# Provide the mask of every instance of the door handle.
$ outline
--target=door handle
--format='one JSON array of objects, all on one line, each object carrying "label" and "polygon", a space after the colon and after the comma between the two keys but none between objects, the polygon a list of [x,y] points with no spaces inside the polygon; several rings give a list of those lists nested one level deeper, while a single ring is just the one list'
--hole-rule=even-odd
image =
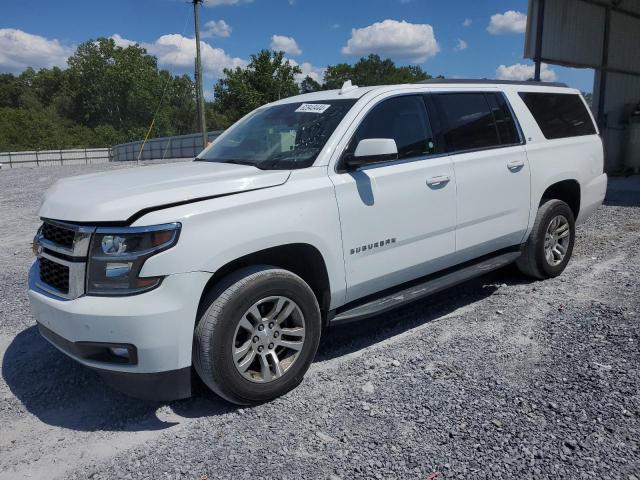
[{"label": "door handle", "polygon": [[508,169],[514,171],[518,170],[523,167],[525,163],[524,160],[512,160],[507,163],[507,165]]},{"label": "door handle", "polygon": [[428,178],[426,184],[431,187],[443,186],[447,184],[451,179],[449,175],[439,175],[441,176],[436,176]]}]

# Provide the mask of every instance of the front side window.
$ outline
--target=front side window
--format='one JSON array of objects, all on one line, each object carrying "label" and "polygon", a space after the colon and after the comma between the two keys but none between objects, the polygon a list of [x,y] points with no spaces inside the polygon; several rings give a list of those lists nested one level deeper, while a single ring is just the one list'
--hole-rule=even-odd
[{"label": "front side window", "polygon": [[196,160],[215,162],[244,164],[263,169],[297,169],[311,166],[337,126],[354,104],[356,100],[328,100],[323,102],[291,103],[259,109],[235,126],[232,131],[218,140],[208,149],[203,152]]},{"label": "front side window", "polygon": [[371,109],[356,131],[345,151],[345,155],[353,154],[359,142],[364,139],[394,139],[398,150],[398,159],[405,159],[426,155],[433,152],[434,146],[433,137],[428,119],[424,102],[421,95],[409,95],[390,98],[383,101]]},{"label": "front side window", "polygon": [[538,124],[545,138],[553,139],[596,134],[596,129],[583,101],[577,94],[564,94],[532,92],[520,92],[519,94]]},{"label": "front side window", "polygon": [[494,117],[484,93],[480,92],[463,93],[442,93],[434,94],[434,99],[442,117],[446,120],[444,128],[444,136],[448,151],[460,151],[489,148],[501,145]]}]

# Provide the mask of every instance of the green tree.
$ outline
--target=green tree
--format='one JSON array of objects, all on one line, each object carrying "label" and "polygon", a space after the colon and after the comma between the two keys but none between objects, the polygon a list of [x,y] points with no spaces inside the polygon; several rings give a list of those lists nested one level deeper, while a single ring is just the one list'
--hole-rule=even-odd
[{"label": "green tree", "polygon": [[418,66],[405,66],[397,67],[393,61],[389,59],[382,60],[378,55],[372,54],[365,58],[361,58],[356,64],[352,65],[342,63],[327,67],[325,74],[325,82],[322,88],[329,89],[334,89],[341,88],[342,84],[347,80],[351,80],[354,85],[363,86],[368,86],[394,84],[412,83],[433,78]]},{"label": "green tree", "polygon": [[69,60],[69,69],[54,68],[37,71],[29,68],[17,76],[8,74],[0,75],[0,108],[4,107],[0,140],[0,149],[62,148],[103,146],[143,138],[156,114],[152,136],[190,133],[196,130],[195,99],[194,83],[187,75],[173,77],[168,71],[158,70],[155,57],[149,55],[140,46],[118,47],[110,38],[82,43]]},{"label": "green tree", "polygon": [[276,100],[298,94],[299,89],[294,77],[302,72],[299,67],[293,65],[284,58],[284,53],[266,50],[262,50],[258,53],[251,55],[251,60],[246,68],[225,69],[223,78],[219,79],[214,88],[215,101],[214,106],[214,112],[223,116],[228,122],[232,123],[257,107]]},{"label": "green tree", "polygon": [[68,72],[71,97],[68,114],[71,119],[86,126],[93,127],[103,124],[109,124],[122,131],[150,123],[156,106],[161,96],[161,84],[157,71],[156,58],[147,54],[144,49],[136,45],[124,48],[116,46],[113,39],[100,38],[95,41],[88,41],[79,45],[76,51],[68,60]]},{"label": "green tree", "polygon": [[23,88],[16,77],[11,74],[0,74],[0,107],[6,107],[17,108],[19,104],[19,98],[23,91]]},{"label": "green tree", "polygon": [[300,93],[309,93],[321,90],[323,86],[315,80],[309,76],[306,76],[304,80],[300,83]]}]

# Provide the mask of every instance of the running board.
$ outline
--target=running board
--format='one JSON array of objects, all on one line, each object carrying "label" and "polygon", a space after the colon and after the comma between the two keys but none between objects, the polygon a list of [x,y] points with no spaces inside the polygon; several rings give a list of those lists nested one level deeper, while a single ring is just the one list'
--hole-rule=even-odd
[{"label": "running board", "polygon": [[442,273],[429,276],[426,281],[404,288],[397,289],[393,292],[381,297],[366,301],[360,302],[350,308],[339,312],[329,321],[331,325],[364,319],[396,308],[424,298],[440,291],[474,278],[512,263],[521,255],[520,251],[512,251],[471,263],[467,263],[462,267],[446,270]]}]

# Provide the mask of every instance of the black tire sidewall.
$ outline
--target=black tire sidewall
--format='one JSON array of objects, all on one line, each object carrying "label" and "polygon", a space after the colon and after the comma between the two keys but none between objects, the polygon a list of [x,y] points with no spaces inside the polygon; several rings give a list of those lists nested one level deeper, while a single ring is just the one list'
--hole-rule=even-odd
[{"label": "black tire sidewall", "polygon": [[[317,351],[321,330],[320,314],[316,298],[310,288],[300,279],[292,274],[288,276],[280,275],[263,276],[252,281],[234,293],[222,307],[209,340],[211,346],[209,362],[213,363],[211,371],[214,377],[213,382],[229,397],[236,398],[239,403],[261,403],[282,395],[296,387],[302,380]],[[244,378],[237,370],[233,361],[231,348],[238,322],[244,313],[255,303],[263,298],[278,295],[284,296],[294,301],[300,308],[305,320],[305,341],[302,351],[294,363],[281,378],[265,384],[252,382]]]},{"label": "black tire sidewall", "polygon": [[[573,213],[571,209],[566,203],[556,199],[545,213],[540,225],[540,228],[538,232],[537,247],[536,255],[538,267],[547,277],[555,277],[559,275],[563,272],[571,258],[575,242],[575,221]],[[546,231],[552,219],[558,215],[562,215],[568,220],[570,231],[570,236],[568,248],[562,262],[555,266],[550,265],[546,259],[544,247]]]}]

